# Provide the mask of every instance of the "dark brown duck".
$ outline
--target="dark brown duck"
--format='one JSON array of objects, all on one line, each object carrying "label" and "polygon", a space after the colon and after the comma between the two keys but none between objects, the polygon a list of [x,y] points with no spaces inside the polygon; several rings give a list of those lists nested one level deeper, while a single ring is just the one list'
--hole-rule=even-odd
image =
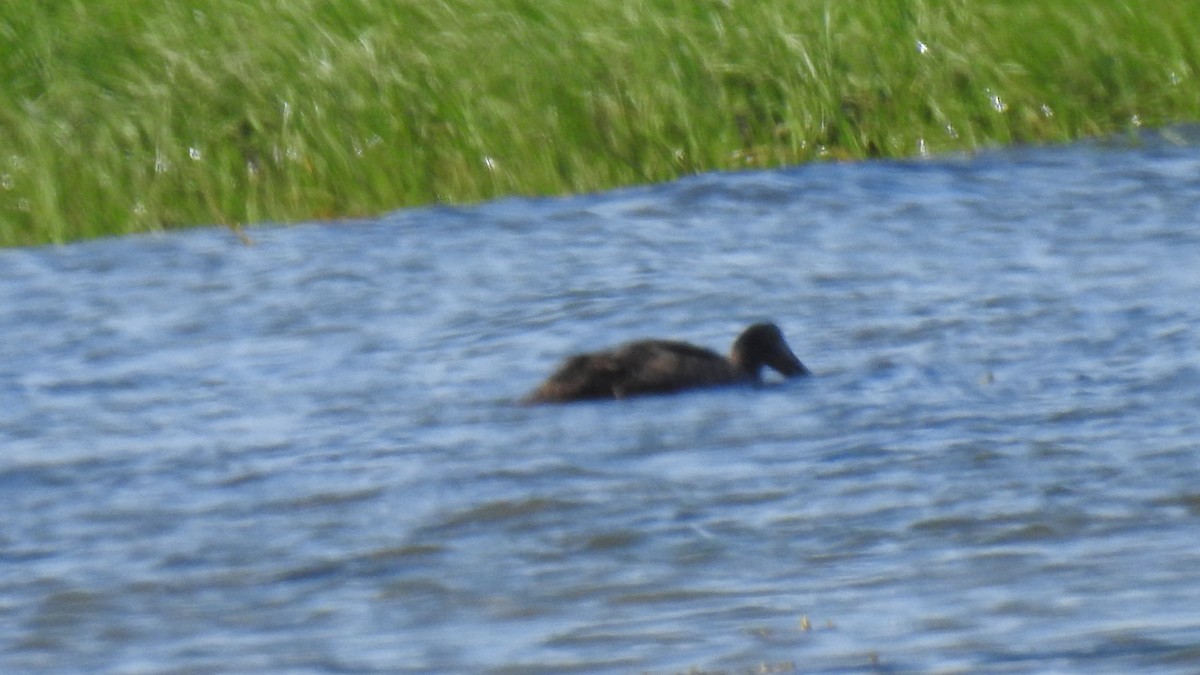
[{"label": "dark brown duck", "polygon": [[790,378],[810,374],[789,348],[779,328],[770,322],[749,326],[735,341],[728,359],[711,350],[683,342],[660,340],[643,340],[627,343],[608,350],[582,354],[568,358],[551,376],[526,398],[527,403],[547,403],[668,393],[685,389],[760,382],[762,367],[767,366]]}]

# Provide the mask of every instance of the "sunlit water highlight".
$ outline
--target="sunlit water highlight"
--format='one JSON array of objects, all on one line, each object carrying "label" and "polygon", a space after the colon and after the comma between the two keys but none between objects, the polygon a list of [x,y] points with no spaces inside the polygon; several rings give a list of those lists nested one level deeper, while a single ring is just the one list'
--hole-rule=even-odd
[{"label": "sunlit water highlight", "polygon": [[[812,165],[789,170],[696,176],[676,183],[591,196],[404,211],[375,221],[250,230],[251,246],[221,229],[0,252],[0,659],[5,672],[590,672],[781,671],[1194,672],[1200,665],[1200,151],[1195,131],[1182,128],[1132,144],[1087,144],[924,161]],[[645,336],[682,338],[723,350],[747,322],[777,320],[813,379],[620,402],[528,407],[514,403],[569,353]]]}]

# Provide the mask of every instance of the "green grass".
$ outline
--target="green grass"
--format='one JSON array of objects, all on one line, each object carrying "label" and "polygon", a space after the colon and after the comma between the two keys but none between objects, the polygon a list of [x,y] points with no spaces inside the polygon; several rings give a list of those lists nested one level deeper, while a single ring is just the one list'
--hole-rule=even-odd
[{"label": "green grass", "polygon": [[14,246],[185,226],[357,216],[431,202],[465,202],[509,194],[557,194],[669,179],[696,171],[782,165],[826,158],[896,157],[1025,142],[1056,142],[1200,118],[1200,3],[1171,0],[843,1],[831,0],[199,0],[184,4],[118,0],[0,3],[0,246]]}]

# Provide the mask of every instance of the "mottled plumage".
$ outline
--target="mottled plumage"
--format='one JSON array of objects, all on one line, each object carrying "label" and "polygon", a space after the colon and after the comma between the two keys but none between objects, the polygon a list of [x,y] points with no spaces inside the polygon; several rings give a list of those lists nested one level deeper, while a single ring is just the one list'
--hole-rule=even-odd
[{"label": "mottled plumage", "polygon": [[685,389],[760,381],[762,366],[769,366],[788,378],[810,373],[788,347],[779,328],[770,322],[751,325],[735,340],[728,358],[708,349],[677,341],[644,340],[627,343],[611,349],[569,357],[555,373],[526,398],[528,402],[543,403],[667,393]]}]

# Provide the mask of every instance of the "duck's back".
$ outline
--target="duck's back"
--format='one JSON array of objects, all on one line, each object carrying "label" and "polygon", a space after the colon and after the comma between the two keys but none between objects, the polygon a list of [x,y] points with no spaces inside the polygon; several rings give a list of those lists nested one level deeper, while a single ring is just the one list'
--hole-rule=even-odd
[{"label": "duck's back", "polygon": [[659,340],[644,340],[625,344],[611,350],[579,355],[570,358],[528,398],[534,402],[556,402],[600,398],[620,398],[642,394],[663,393],[689,388],[732,383],[745,379],[745,375],[734,368],[728,360],[713,351],[683,342]]}]

